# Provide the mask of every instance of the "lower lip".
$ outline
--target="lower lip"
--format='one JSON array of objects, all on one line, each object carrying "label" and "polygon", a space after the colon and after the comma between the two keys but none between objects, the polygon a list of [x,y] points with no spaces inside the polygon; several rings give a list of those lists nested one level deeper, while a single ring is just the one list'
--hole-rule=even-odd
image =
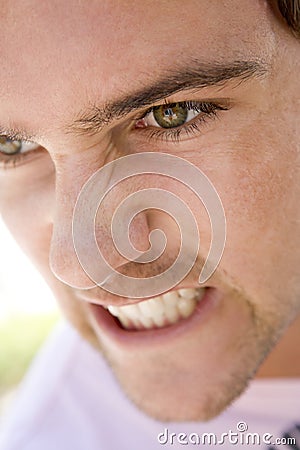
[{"label": "lower lip", "polygon": [[123,329],[117,320],[104,307],[90,303],[88,306],[91,313],[93,322],[96,322],[97,330],[101,337],[109,338],[115,342],[120,347],[129,347],[146,346],[151,345],[151,347],[156,344],[161,345],[163,341],[179,337],[184,333],[190,332],[193,328],[198,327],[201,322],[207,321],[217,307],[220,301],[220,292],[214,288],[206,288],[206,292],[191,316],[186,319],[181,320],[175,324],[161,328],[148,329],[142,330],[129,330]]}]

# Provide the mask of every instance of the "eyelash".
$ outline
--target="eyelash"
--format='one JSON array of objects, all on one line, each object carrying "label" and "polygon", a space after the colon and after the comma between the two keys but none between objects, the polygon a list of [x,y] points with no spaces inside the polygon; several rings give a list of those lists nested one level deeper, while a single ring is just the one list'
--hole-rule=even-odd
[{"label": "eyelash", "polygon": [[[180,126],[172,128],[161,128],[152,126],[141,128],[137,128],[138,132],[146,134],[147,132],[149,140],[154,139],[160,141],[177,143],[181,141],[181,137],[183,133],[188,137],[189,136],[201,132],[202,125],[205,125],[209,119],[213,119],[218,117],[218,111],[227,111],[230,107],[212,102],[184,101],[182,102],[178,102],[182,107],[199,113],[200,114],[193,119]],[[140,117],[135,120],[146,119],[147,115],[154,111],[155,107],[151,107]],[[165,102],[164,105],[169,106],[171,102]]]},{"label": "eyelash", "polygon": [[[0,151],[0,166],[5,169],[12,168],[13,168],[22,163],[26,158],[31,156],[33,154],[31,153],[39,152],[44,149],[43,148],[43,147],[37,145],[37,147],[27,151],[23,153],[18,153],[10,155],[4,155],[6,154]],[[8,134],[5,135],[6,139],[13,141],[20,141],[22,145],[29,144],[35,144],[30,141],[24,140],[19,140],[16,136]]]},{"label": "eyelash", "polygon": [[[180,126],[166,129],[152,126],[141,128],[135,128],[140,133],[147,134],[149,140],[153,140],[177,143],[181,141],[181,137],[183,133],[187,136],[201,132],[202,126],[206,124],[209,119],[213,119],[218,117],[218,111],[227,111],[230,107],[211,102],[188,101],[178,102],[181,106],[191,111],[199,112],[199,115],[193,119]],[[13,155],[6,155],[0,152],[0,165],[4,168],[15,167],[25,160],[32,152],[36,152],[44,148],[41,147],[37,147],[39,148],[30,151]],[[136,122],[145,118],[149,114],[154,111],[154,106],[145,111],[141,117],[136,118]],[[7,139],[13,140],[17,140],[15,136],[6,135]],[[162,104],[167,106],[171,104],[170,102],[165,102]],[[23,139],[22,144],[28,143],[30,141],[24,141]]]}]

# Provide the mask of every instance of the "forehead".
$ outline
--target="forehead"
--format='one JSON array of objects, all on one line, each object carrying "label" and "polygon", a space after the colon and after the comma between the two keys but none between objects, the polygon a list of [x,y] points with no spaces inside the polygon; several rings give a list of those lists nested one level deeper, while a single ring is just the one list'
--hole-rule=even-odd
[{"label": "forehead", "polygon": [[234,60],[264,56],[271,39],[267,24],[267,15],[264,1],[233,0],[223,1],[216,0],[160,1],[128,1],[96,0],[87,2],[77,1],[19,1],[6,1],[0,23],[0,50],[2,57],[2,69],[0,73],[0,99],[1,103],[0,120],[1,125],[10,125],[6,122],[17,122],[22,127],[39,129],[73,115],[81,108],[83,102],[110,101],[131,89],[136,90],[144,83],[159,76],[161,70],[166,70],[180,60],[187,61],[190,57],[205,61]]}]

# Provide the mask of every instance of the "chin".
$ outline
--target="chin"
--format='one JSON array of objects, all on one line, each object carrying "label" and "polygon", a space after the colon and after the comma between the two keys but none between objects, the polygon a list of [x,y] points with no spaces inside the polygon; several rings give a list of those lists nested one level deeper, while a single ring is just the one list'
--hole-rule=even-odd
[{"label": "chin", "polygon": [[237,398],[242,394],[249,384],[250,378],[245,377],[243,380],[235,380],[233,386],[221,385],[212,386],[206,385],[203,389],[195,388],[195,394],[193,398],[185,397],[183,386],[180,387],[181,395],[177,396],[161,395],[154,395],[152,390],[142,393],[134,389],[127,386],[120,380],[119,381],[127,397],[141,412],[157,421],[168,422],[191,422],[189,421],[203,422],[210,421],[222,413]]},{"label": "chin", "polygon": [[212,376],[205,375],[206,369],[201,374],[201,367],[196,374],[184,372],[178,375],[179,370],[172,377],[172,370],[166,378],[161,372],[146,370],[143,374],[139,372],[138,376],[133,376],[128,367],[120,367],[112,362],[110,355],[105,355],[117,380],[128,399],[144,414],[158,421],[169,422],[187,422],[191,421],[204,422],[211,420],[219,415],[242,394],[255,374],[265,356],[260,355],[259,360],[253,368],[253,361],[257,361],[258,355],[252,354],[253,358],[247,358],[246,365],[241,361],[237,360],[238,366],[225,366],[221,371],[219,366],[210,369]]}]

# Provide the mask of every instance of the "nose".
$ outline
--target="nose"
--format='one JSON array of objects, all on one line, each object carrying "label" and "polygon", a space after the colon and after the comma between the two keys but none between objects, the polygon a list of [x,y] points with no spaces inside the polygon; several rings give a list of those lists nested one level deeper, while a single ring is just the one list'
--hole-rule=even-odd
[{"label": "nose", "polygon": [[[96,284],[80,264],[74,245],[72,231],[72,223],[75,204],[82,188],[87,181],[99,168],[99,161],[92,164],[83,158],[79,161],[77,157],[71,156],[55,161],[56,171],[56,181],[55,204],[53,222],[53,230],[50,251],[50,268],[57,279],[73,288],[82,289],[94,288]],[[100,206],[95,222],[95,235],[98,247],[105,259],[114,270],[119,269],[127,264],[128,260],[117,251],[111,236],[111,222],[118,199],[128,194],[128,190],[133,192],[133,186],[127,186],[126,193],[119,188],[108,198],[103,207]],[[147,250],[149,246],[149,231],[146,213],[140,213],[130,224],[130,236],[131,244],[137,249],[141,251]],[[87,257],[93,254],[93,249],[86,247]],[[124,229],[124,235],[128,232]],[[86,239],[83,234],[82,239]]]}]

